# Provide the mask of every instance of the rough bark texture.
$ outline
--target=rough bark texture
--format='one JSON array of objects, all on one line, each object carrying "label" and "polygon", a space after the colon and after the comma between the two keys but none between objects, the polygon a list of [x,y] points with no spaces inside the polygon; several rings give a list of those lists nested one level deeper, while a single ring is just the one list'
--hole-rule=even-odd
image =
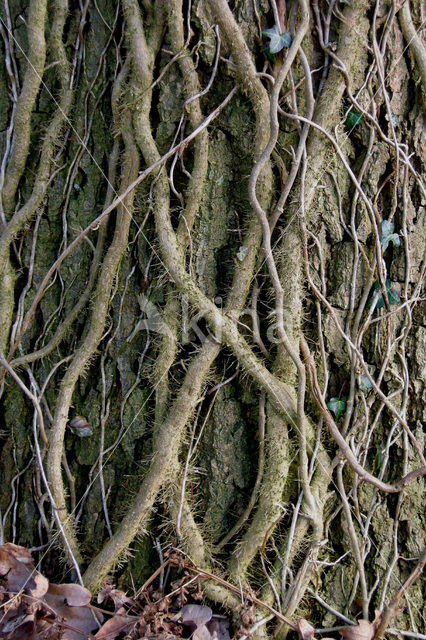
[{"label": "rough bark texture", "polygon": [[[203,569],[221,568],[231,582],[255,587],[263,600],[289,616],[303,616],[318,628],[334,627],[384,610],[414,568],[424,545],[424,450],[426,333],[424,297],[426,219],[424,108],[425,74],[424,10],[419,2],[239,0],[131,0],[75,3],[70,0],[5,0],[0,9],[3,61],[0,67],[0,479],[1,539],[42,549],[39,562],[48,574],[59,555],[94,590],[110,572],[125,587],[140,586],[159,564],[158,550],[177,543]],[[394,629],[424,632],[425,584],[420,578],[403,597],[397,617],[387,622]],[[205,597],[225,607],[235,607],[235,597],[207,581]],[[256,630],[257,636],[289,632],[272,621]]]}]

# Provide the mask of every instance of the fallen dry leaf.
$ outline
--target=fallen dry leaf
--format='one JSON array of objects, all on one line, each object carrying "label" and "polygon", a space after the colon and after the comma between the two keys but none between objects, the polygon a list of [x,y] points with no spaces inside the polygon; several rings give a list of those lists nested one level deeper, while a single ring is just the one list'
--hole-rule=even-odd
[{"label": "fallen dry leaf", "polygon": [[80,585],[68,583],[69,584],[50,584],[48,591],[43,597],[43,601],[61,618],[70,626],[77,630],[67,629],[64,630],[63,640],[84,640],[84,636],[97,630],[103,620],[103,616],[99,613],[93,611],[91,607],[87,606],[90,603],[91,595],[90,591]]},{"label": "fallen dry leaf", "polygon": [[200,625],[193,633],[192,636],[193,640],[211,640],[212,636],[208,628],[204,625]]},{"label": "fallen dry leaf", "polygon": [[103,602],[108,600],[112,600],[114,604],[115,611],[118,611],[124,604],[135,605],[135,602],[132,598],[128,597],[124,591],[114,588],[113,585],[107,584],[104,588],[100,590],[97,597],[97,601],[99,604]]},{"label": "fallen dry leaf", "polygon": [[[23,590],[36,598],[42,597],[47,592],[49,585],[49,581],[41,574],[36,570],[32,563],[28,562],[28,556],[21,551],[23,548],[11,543],[7,543],[0,547],[0,576],[4,577],[8,590],[15,593]],[[18,557],[22,557],[24,561],[18,560]]]},{"label": "fallen dry leaf", "polygon": [[229,620],[224,616],[219,616],[213,615],[211,620],[206,623],[208,629],[212,638],[217,638],[217,640],[230,640],[229,627]]},{"label": "fallen dry leaf", "polygon": [[28,564],[33,565],[33,560],[32,555],[30,551],[24,547],[17,545],[13,543],[5,543],[1,548],[6,551],[11,555],[17,560],[24,563],[24,564]]},{"label": "fallen dry leaf", "polygon": [[211,621],[213,613],[210,607],[204,605],[192,604],[182,606],[182,609],[174,616],[171,619],[189,627],[193,632],[192,636],[193,640],[211,640],[212,636],[206,625]]},{"label": "fallen dry leaf", "polygon": [[103,625],[95,635],[98,640],[114,640],[120,633],[124,632],[128,633],[130,629],[131,625],[135,625],[138,620],[133,617],[127,616],[124,607],[121,607],[114,616],[107,621]]},{"label": "fallen dry leaf", "polygon": [[71,583],[59,584],[50,583],[48,593],[53,596],[64,599],[69,606],[75,607],[89,605],[91,598],[91,591],[80,585]]},{"label": "fallen dry leaf", "polygon": [[62,636],[62,632],[55,624],[56,616],[49,611],[45,604],[39,600],[35,600],[24,595],[22,598],[13,597],[11,601],[12,606],[8,610],[1,618],[0,625],[0,637],[6,640],[60,640]]},{"label": "fallen dry leaf", "polygon": [[341,629],[340,634],[347,640],[373,640],[375,633],[376,629],[376,625],[366,620],[360,619],[357,625],[355,625]]},{"label": "fallen dry leaf", "polygon": [[313,626],[308,622],[304,619],[298,619],[296,623],[299,636],[301,640],[313,640],[314,636],[314,632],[315,630]]},{"label": "fallen dry leaf", "polygon": [[194,629],[206,624],[212,617],[213,613],[211,608],[205,605],[189,604],[182,607],[182,608],[171,620],[181,622],[183,625],[188,626]]}]

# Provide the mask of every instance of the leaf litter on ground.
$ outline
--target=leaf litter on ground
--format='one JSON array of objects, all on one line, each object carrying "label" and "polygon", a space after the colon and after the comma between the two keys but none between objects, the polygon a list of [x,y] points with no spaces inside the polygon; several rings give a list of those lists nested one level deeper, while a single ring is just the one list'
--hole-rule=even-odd
[{"label": "leaf litter on ground", "polygon": [[[35,568],[31,552],[26,548],[10,543],[0,545],[0,638],[7,640],[120,640],[124,638],[128,640],[230,640],[229,619],[203,604],[187,603],[188,597],[199,600],[201,594],[200,579],[205,571],[185,564],[185,560],[170,553],[170,565],[182,570],[184,576],[171,584],[172,592],[167,595],[153,587],[154,579],[159,575],[157,570],[133,598],[115,587],[111,578],[107,578],[97,596],[97,604],[111,604],[114,610],[108,611],[90,604],[92,597],[91,591],[75,583],[53,584]],[[237,609],[240,619],[240,626],[233,637],[250,637],[250,630],[256,619],[255,603],[262,604],[257,598],[245,593],[243,602]],[[354,626],[340,630],[344,640],[373,640],[377,626],[377,617],[373,623],[363,620]],[[297,619],[295,623],[289,622],[301,640],[315,640],[315,630],[306,619]],[[189,588],[187,568],[199,572],[197,584]],[[231,590],[236,589],[224,580],[217,578],[223,584],[227,584]],[[105,614],[110,616],[105,622]]]}]

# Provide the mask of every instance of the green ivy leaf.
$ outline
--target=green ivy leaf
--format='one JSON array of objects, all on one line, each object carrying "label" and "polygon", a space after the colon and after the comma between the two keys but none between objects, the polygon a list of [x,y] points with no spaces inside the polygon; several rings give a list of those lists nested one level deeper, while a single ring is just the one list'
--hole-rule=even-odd
[{"label": "green ivy leaf", "polygon": [[387,288],[388,298],[390,306],[391,305],[395,305],[399,303],[400,301],[400,297],[398,293],[393,289],[391,288]]},{"label": "green ivy leaf", "polygon": [[347,402],[347,398],[345,397],[340,398],[334,397],[329,402],[327,405],[330,411],[334,413],[336,420],[338,420],[345,413],[346,409]]},{"label": "green ivy leaf", "polygon": [[290,47],[292,40],[289,32],[282,33],[281,34],[276,24],[275,26],[262,32],[266,36],[270,38],[269,47],[269,53],[273,54],[280,52],[285,46],[286,48]]},{"label": "green ivy leaf", "polygon": [[391,113],[391,120],[394,127],[394,128],[398,128],[400,126],[400,122],[399,117],[392,112]]},{"label": "green ivy leaf", "polygon": [[248,248],[245,246],[241,246],[239,249],[239,250],[236,255],[238,259],[238,260],[242,262],[246,257],[248,254]]},{"label": "green ivy leaf", "polygon": [[352,129],[361,123],[362,123],[363,119],[363,115],[361,113],[351,110],[348,114],[346,118],[345,124],[346,128],[350,130]]},{"label": "green ivy leaf", "polygon": [[93,432],[93,428],[85,428],[81,429],[71,429],[72,433],[76,435],[81,438],[91,436]]},{"label": "green ivy leaf", "polygon": [[382,230],[380,241],[382,245],[383,251],[384,253],[388,247],[391,241],[395,247],[400,247],[400,238],[398,234],[394,232],[394,224],[387,220],[383,220],[381,224],[381,232]]},{"label": "green ivy leaf", "polygon": [[92,435],[93,431],[93,426],[89,424],[85,418],[81,416],[77,416],[70,421],[69,425],[71,429],[72,433],[80,437],[86,437]]},{"label": "green ivy leaf", "polygon": [[[384,308],[385,304],[382,292],[378,293],[380,289],[379,282],[376,281],[374,288],[375,292],[372,297],[368,304],[369,309],[377,298],[377,302],[374,309],[379,309]],[[398,293],[391,287],[391,282],[388,278],[386,281],[386,289],[389,302],[390,305],[394,305],[400,303],[400,297]]]},{"label": "green ivy leaf", "polygon": [[360,388],[364,392],[373,387],[372,383],[366,375],[362,375],[361,377]]}]

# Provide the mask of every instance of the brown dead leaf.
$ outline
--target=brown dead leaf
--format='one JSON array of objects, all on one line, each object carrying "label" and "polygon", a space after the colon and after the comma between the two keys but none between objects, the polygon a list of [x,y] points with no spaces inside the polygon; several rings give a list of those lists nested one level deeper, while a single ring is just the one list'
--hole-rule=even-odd
[{"label": "brown dead leaf", "polygon": [[1,548],[11,555],[17,560],[24,563],[24,564],[28,564],[33,565],[33,560],[32,555],[30,551],[24,547],[11,543],[5,543]]},{"label": "brown dead leaf", "polygon": [[205,625],[201,625],[193,632],[192,636],[193,640],[211,640],[212,637],[209,630],[208,629]]},{"label": "brown dead leaf", "polygon": [[225,616],[215,615],[209,607],[196,604],[184,605],[184,607],[170,619],[190,628],[193,632],[192,636],[193,640],[212,640],[213,637],[216,640],[230,640],[228,628],[229,626],[229,621]]},{"label": "brown dead leaf", "polygon": [[34,600],[32,597],[24,596],[20,598],[13,597],[10,602],[11,604],[6,614],[1,617],[0,626],[0,637],[5,640],[60,640],[62,637],[62,633],[55,623],[56,618],[40,600]]},{"label": "brown dead leaf", "polygon": [[211,620],[208,622],[206,624],[212,638],[217,638],[217,640],[230,640],[229,627],[229,620],[225,616],[213,615]]},{"label": "brown dead leaf", "polygon": [[309,622],[304,619],[298,619],[296,623],[299,636],[300,640],[314,640],[314,632],[315,630]]},{"label": "brown dead leaf", "polygon": [[0,637],[9,640],[86,640],[92,631],[97,631],[103,619],[102,615],[93,611],[89,605],[92,594],[85,588],[77,584],[49,584],[48,580],[34,568],[30,551],[22,547],[9,543],[0,546],[0,576],[4,578],[5,586],[1,588],[1,597],[3,601],[3,615],[0,622]]},{"label": "brown dead leaf", "polygon": [[133,617],[127,616],[124,607],[121,607],[114,616],[107,621],[103,625],[95,635],[95,638],[106,640],[114,640],[120,633],[124,632],[128,633],[130,625],[135,625],[138,620]]},{"label": "brown dead leaf", "polygon": [[[12,592],[18,592],[23,590],[36,598],[40,598],[47,592],[49,585],[49,581],[43,575],[38,572],[28,558],[28,554],[24,554],[25,549],[11,543],[7,543],[0,547],[0,575],[4,577],[7,589]],[[24,561],[18,560],[18,557],[22,557]]]},{"label": "brown dead leaf", "polygon": [[71,583],[59,584],[55,584],[51,583],[49,587],[48,593],[53,596],[64,599],[69,606],[74,607],[84,606],[89,604],[91,599],[91,591],[80,585]]},{"label": "brown dead leaf", "polygon": [[6,635],[11,633],[15,631],[21,627],[26,627],[31,631],[34,627],[34,623],[35,617],[31,614],[27,615],[23,614],[9,620],[2,628],[2,634]]},{"label": "brown dead leaf", "polygon": [[340,630],[340,634],[347,640],[373,640],[375,633],[376,629],[376,625],[366,620],[360,619],[358,624],[344,628]]},{"label": "brown dead leaf", "polygon": [[190,604],[182,607],[182,608],[176,615],[172,617],[172,620],[194,629],[206,624],[212,617],[213,613],[211,608],[204,605]]},{"label": "brown dead leaf", "polygon": [[[49,590],[43,597],[44,602],[61,618],[70,626],[77,630],[67,629],[64,630],[63,640],[83,640],[85,634],[87,635],[99,629],[99,625],[103,620],[103,616],[87,605],[90,594],[86,588],[73,584],[67,584],[63,585],[50,585]],[[73,605],[70,602],[77,603]]]},{"label": "brown dead leaf", "polygon": [[124,604],[135,605],[135,601],[131,598],[128,597],[124,591],[114,588],[112,584],[107,584],[104,588],[99,591],[97,598],[97,602],[101,603],[108,600],[112,600],[114,604],[115,611],[118,611]]}]

